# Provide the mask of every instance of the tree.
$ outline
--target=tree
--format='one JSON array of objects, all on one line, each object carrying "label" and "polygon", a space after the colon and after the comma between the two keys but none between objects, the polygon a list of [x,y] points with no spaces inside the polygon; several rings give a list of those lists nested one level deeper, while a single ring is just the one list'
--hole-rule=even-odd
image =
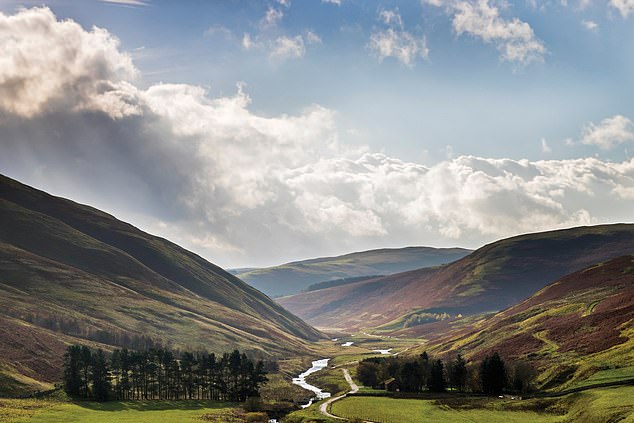
[{"label": "tree", "polygon": [[[185,399],[208,399],[243,402],[252,397],[258,397],[261,385],[268,381],[265,363],[261,361],[256,362],[237,350],[230,354],[226,353],[217,361],[215,354],[185,352],[177,354],[162,348],[130,353],[127,349],[115,350],[108,359],[102,349],[92,353],[89,347],[73,346],[68,348],[64,356],[64,388],[71,396],[81,396],[102,401],[114,398],[119,400],[160,399],[180,400]],[[180,360],[176,359],[180,354]]]},{"label": "tree", "polygon": [[428,386],[430,374],[431,366],[430,362],[429,357],[425,350],[419,357],[419,377],[421,382],[421,386]]},{"label": "tree", "polygon": [[417,392],[422,390],[422,385],[421,381],[419,377],[420,371],[420,364],[416,361],[409,361],[404,363],[399,373],[398,379],[400,384],[400,390],[407,392]]},{"label": "tree", "polygon": [[64,389],[67,394],[72,397],[79,397],[83,384],[82,380],[81,355],[81,347],[77,345],[69,346],[64,356]]},{"label": "tree", "polygon": [[446,384],[443,367],[444,367],[442,361],[439,359],[432,362],[430,372],[429,384],[428,386],[430,391],[435,392],[444,392],[446,389]]},{"label": "tree", "polygon": [[364,386],[373,387],[378,386],[381,381],[377,379],[379,379],[379,365],[376,363],[368,360],[364,360],[359,363],[357,372],[357,376],[359,380]]},{"label": "tree", "polygon": [[511,385],[513,390],[518,393],[523,393],[530,392],[533,388],[534,381],[537,375],[537,371],[528,363],[519,360],[512,365],[511,374]]},{"label": "tree", "polygon": [[89,398],[90,369],[92,362],[92,354],[90,349],[86,345],[81,347],[80,359],[82,375],[82,393],[85,398]]},{"label": "tree", "polygon": [[506,368],[504,362],[496,351],[492,356],[488,356],[482,361],[480,369],[480,377],[483,393],[490,394],[496,395],[502,393],[505,386],[506,386],[507,376]]},{"label": "tree", "polygon": [[103,350],[99,349],[93,356],[92,365],[92,375],[93,395],[96,401],[107,401],[109,398],[111,386],[110,377],[110,372]]},{"label": "tree", "polygon": [[466,362],[460,354],[458,354],[451,367],[451,369],[449,381],[450,385],[459,391],[464,391],[466,385],[467,379],[467,371]]}]

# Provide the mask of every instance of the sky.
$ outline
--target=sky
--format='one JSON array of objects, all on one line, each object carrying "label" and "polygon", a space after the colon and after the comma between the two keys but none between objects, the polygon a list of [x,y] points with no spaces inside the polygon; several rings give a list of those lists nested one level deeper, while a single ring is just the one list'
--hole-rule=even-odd
[{"label": "sky", "polygon": [[471,0],[373,1],[358,0],[172,1],[146,0],[0,1],[0,173],[36,187],[102,209],[149,232],[167,238],[224,267],[262,266],[368,249],[414,245],[477,247],[501,238],[522,233],[593,224],[634,221],[634,179],[634,0],[529,0],[521,1]]}]

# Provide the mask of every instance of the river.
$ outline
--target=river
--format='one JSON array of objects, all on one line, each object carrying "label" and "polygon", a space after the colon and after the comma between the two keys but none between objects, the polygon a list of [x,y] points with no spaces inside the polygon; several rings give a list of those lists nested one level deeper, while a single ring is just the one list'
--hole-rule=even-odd
[{"label": "river", "polygon": [[311,398],[309,402],[301,407],[306,408],[313,404],[313,400],[320,400],[331,397],[331,393],[323,391],[317,387],[314,386],[307,383],[305,379],[308,375],[322,370],[327,367],[329,359],[322,359],[312,362],[312,367],[306,371],[302,373],[296,378],[292,378],[292,383],[297,385],[307,390],[309,390],[315,393],[315,397]]}]

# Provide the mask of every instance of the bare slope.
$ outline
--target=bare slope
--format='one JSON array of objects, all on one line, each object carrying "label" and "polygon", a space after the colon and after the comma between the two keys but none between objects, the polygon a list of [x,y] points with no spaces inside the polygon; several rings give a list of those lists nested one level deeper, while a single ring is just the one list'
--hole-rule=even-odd
[{"label": "bare slope", "polygon": [[434,269],[428,268],[282,298],[278,302],[310,323],[319,327],[352,330],[390,324],[395,329],[405,324],[407,317],[437,313],[460,314],[464,315],[499,310],[518,303],[560,277],[601,261],[634,252],[634,225],[620,224],[576,228],[518,236],[492,243],[453,263]]},{"label": "bare slope", "polygon": [[321,334],[241,280],[198,256],[164,239],[150,235],[101,211],[44,193],[0,175],[0,321],[0,374],[29,385],[29,378],[49,382],[58,379],[61,354],[67,342],[100,343],[104,346],[141,347],[157,343],[175,348],[201,348],[221,352],[235,347],[263,354],[281,354],[305,350],[307,341],[319,339]]},{"label": "bare slope", "polygon": [[452,262],[469,254],[471,250],[456,248],[406,247],[407,248],[382,249],[357,252],[335,257],[326,257],[294,262],[272,267],[259,269],[237,269],[232,272],[248,283],[265,293],[273,297],[295,294],[304,291],[311,285],[323,282],[351,278],[376,275],[388,275],[425,267],[436,266]]}]

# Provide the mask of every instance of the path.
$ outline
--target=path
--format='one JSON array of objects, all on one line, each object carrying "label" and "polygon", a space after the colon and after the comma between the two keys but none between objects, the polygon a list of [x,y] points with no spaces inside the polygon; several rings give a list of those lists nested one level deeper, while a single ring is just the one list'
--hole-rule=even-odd
[{"label": "path", "polygon": [[329,413],[328,408],[332,403],[346,397],[350,393],[354,394],[358,392],[359,388],[358,387],[351,377],[348,370],[349,369],[342,369],[346,380],[350,386],[350,390],[348,393],[335,397],[331,398],[319,406],[319,410],[321,414],[327,417],[338,420],[348,420],[343,418],[333,415]]}]

